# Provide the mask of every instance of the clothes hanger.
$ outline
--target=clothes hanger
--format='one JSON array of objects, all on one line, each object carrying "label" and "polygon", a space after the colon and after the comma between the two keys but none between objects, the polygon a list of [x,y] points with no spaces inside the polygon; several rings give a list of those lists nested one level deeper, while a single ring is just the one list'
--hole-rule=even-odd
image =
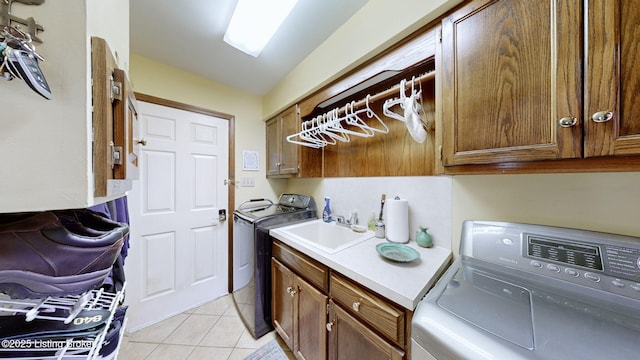
[{"label": "clothes hanger", "polygon": [[365,107],[367,118],[371,119],[375,117],[379,123],[383,126],[383,129],[373,128],[375,127],[371,127],[369,128],[373,131],[378,132],[385,134],[389,133],[389,129],[385,122],[371,109],[369,101],[370,97],[371,97],[370,94],[367,94],[366,99],[366,109]]},{"label": "clothes hanger", "polygon": [[[300,145],[313,148],[320,148],[324,146],[314,140],[307,140],[307,135],[311,129],[308,128],[309,124],[313,122],[313,118],[312,120],[303,122],[301,125],[302,129],[299,133],[293,134],[286,137],[287,142],[294,144]],[[296,137],[299,137],[301,141],[295,140]]]},{"label": "clothes hanger", "polygon": [[402,115],[394,111],[392,111],[392,107],[399,105],[404,111],[403,106],[405,102],[406,95],[405,94],[405,89],[406,79],[401,79],[399,86],[399,97],[397,98],[387,99],[383,104],[383,115],[395,119],[402,121],[405,121],[404,115]]},{"label": "clothes hanger", "polygon": [[422,92],[420,83],[420,90],[416,92],[415,85],[415,78],[413,76],[411,86],[411,95],[404,99],[403,109],[404,107],[404,120],[408,130],[413,139],[419,143],[423,143],[426,138],[426,132],[424,123],[421,118],[419,112],[422,106],[418,101],[419,99],[421,103],[421,96]]},{"label": "clothes hanger", "polygon": [[330,112],[335,120],[331,124],[331,129],[332,131],[341,133],[348,137],[350,135],[362,137],[364,136],[367,137],[368,135],[363,133],[351,130],[346,128],[342,125],[342,121],[346,119],[347,115],[340,117],[339,114],[339,109],[335,108]]},{"label": "clothes hanger", "polygon": [[349,135],[340,131],[336,131],[335,125],[334,125],[336,121],[340,120],[336,118],[337,112],[332,111],[326,114],[326,118],[322,117],[326,120],[323,123],[321,128],[323,133],[331,138],[335,141],[336,140],[343,142],[349,142],[350,140]]},{"label": "clothes hanger", "polygon": [[312,141],[315,141],[323,147],[327,145],[335,145],[337,142],[333,138],[329,136],[324,136],[326,135],[323,129],[325,124],[328,120],[328,116],[326,113],[315,118],[315,125],[310,130],[307,135],[307,138]]},{"label": "clothes hanger", "polygon": [[350,125],[358,128],[362,130],[362,133],[357,133],[354,135],[365,137],[369,137],[374,136],[374,129],[371,128],[358,114],[363,111],[354,111],[354,107],[355,101],[353,101],[345,105],[345,122]]},{"label": "clothes hanger", "polygon": [[309,143],[313,144],[319,148],[326,146],[329,142],[324,139],[320,134],[318,129],[321,123],[322,115],[321,115],[314,118],[307,123],[305,128],[300,134],[300,138]]}]

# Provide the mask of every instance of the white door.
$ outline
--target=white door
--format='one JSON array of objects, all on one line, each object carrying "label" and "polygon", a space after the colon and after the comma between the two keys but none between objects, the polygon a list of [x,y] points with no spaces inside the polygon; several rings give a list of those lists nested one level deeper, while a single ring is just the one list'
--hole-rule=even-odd
[{"label": "white door", "polygon": [[148,143],[140,149],[140,176],[129,195],[131,231],[131,247],[125,265],[127,281],[126,301],[129,305],[129,330],[134,331],[214,299],[228,292],[228,233],[227,222],[218,222],[218,209],[228,209],[228,192],[224,181],[228,174],[228,120],[145,102],[139,102],[140,134]]}]

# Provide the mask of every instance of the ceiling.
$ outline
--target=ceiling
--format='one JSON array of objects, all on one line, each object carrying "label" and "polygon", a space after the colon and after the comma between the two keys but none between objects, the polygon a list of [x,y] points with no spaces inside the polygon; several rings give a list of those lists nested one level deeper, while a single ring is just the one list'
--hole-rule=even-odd
[{"label": "ceiling", "polygon": [[223,41],[223,36],[238,0],[130,0],[130,52],[137,54],[256,95],[264,95],[364,5],[369,0],[299,0],[291,13],[257,59],[230,46]]}]

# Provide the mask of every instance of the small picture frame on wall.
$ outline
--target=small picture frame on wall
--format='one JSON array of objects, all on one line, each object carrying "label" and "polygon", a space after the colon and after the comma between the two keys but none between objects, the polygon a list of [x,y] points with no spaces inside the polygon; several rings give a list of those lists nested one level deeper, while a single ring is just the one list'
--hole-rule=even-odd
[{"label": "small picture frame on wall", "polygon": [[259,155],[258,151],[243,150],[243,170],[248,171],[259,171]]}]

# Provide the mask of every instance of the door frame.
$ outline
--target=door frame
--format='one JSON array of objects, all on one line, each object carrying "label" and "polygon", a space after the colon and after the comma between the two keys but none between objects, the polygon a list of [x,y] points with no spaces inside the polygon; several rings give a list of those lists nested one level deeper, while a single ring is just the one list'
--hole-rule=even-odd
[{"label": "door frame", "polygon": [[[155,104],[210,116],[220,118],[228,121],[228,172],[227,176],[228,182],[228,204],[227,215],[228,239],[228,249],[233,249],[233,224],[232,209],[235,209],[235,120],[235,116],[228,114],[196,106],[154,96],[142,93],[134,92],[136,100],[142,101]],[[228,261],[228,292],[232,294],[233,288],[233,260],[232,251],[228,251],[227,257]]]}]

